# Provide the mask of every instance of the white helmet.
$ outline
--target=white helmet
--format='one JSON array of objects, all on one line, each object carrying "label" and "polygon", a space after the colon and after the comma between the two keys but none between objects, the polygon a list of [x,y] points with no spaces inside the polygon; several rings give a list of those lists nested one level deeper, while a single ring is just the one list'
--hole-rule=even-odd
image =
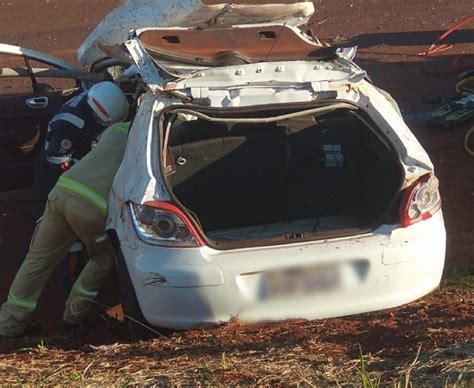
[{"label": "white helmet", "polygon": [[113,82],[105,81],[94,85],[88,92],[87,102],[102,124],[107,125],[122,121],[127,117],[129,108],[128,102],[122,90],[115,84]]}]

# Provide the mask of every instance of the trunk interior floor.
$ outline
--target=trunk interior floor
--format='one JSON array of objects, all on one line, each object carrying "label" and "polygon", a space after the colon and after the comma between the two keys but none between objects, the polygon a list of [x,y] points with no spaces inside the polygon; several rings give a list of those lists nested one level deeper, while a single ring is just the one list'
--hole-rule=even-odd
[{"label": "trunk interior floor", "polygon": [[221,241],[257,240],[276,236],[293,235],[302,235],[305,233],[324,232],[339,229],[356,228],[360,223],[354,218],[349,216],[340,215],[336,216],[330,216],[318,218],[304,219],[291,222],[280,222],[254,226],[231,229],[224,229],[207,232],[208,237],[214,240]]},{"label": "trunk interior floor", "polygon": [[212,123],[197,121],[187,123],[188,135],[174,137],[170,142],[170,152],[174,171],[168,178],[175,195],[184,206],[196,215],[205,231],[212,231],[340,215],[365,221],[384,210],[398,188],[401,180],[400,168],[394,159],[382,160],[376,152],[377,147],[370,148],[366,139],[370,135],[379,142],[365,126],[353,117],[344,116],[319,121],[316,125],[294,132],[275,124],[255,125],[234,125],[230,131],[221,125],[212,128]]}]

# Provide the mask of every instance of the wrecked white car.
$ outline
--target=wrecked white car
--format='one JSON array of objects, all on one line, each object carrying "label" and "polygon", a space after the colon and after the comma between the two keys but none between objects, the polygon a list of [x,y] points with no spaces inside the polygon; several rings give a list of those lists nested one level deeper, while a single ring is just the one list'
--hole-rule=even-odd
[{"label": "wrecked white car", "polygon": [[[338,50],[325,46],[301,28],[314,10],[311,2],[288,5],[206,5],[191,1],[169,1],[159,7],[151,0],[138,7],[131,0],[109,15],[80,49],[80,59],[87,64],[102,56],[133,59],[148,87],[132,124],[126,154],[115,180],[109,203],[108,229],[117,252],[125,312],[156,327],[181,328],[225,322],[235,317],[247,321],[335,317],[393,307],[419,298],[438,286],[443,271],[446,238],[437,180],[429,157],[404,122],[393,99],[368,81],[365,72],[351,61],[354,49]],[[137,29],[125,43],[130,55],[126,56],[122,44],[129,26]]]}]

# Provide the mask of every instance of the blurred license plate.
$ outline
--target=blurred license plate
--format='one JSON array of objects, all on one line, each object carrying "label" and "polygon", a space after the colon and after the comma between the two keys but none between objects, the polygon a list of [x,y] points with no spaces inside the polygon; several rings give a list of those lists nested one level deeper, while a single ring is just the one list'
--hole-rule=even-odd
[{"label": "blurred license plate", "polygon": [[262,299],[306,294],[334,289],[340,286],[340,268],[336,265],[326,265],[321,266],[302,268],[291,268],[275,271],[266,272],[262,274],[261,291],[260,295]]}]

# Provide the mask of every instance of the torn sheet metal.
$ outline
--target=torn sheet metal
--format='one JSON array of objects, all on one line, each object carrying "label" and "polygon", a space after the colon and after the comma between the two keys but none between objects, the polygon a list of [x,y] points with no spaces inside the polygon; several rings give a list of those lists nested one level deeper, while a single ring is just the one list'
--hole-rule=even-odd
[{"label": "torn sheet metal", "polygon": [[314,7],[312,3],[307,1],[287,4],[227,4],[205,5],[199,0],[169,0],[165,1],[151,0],[123,0],[122,5],[110,12],[82,44],[78,51],[79,62],[84,65],[90,65],[99,59],[108,56],[119,57],[123,60],[123,51],[119,46],[127,40],[129,30],[136,29],[159,27],[190,27],[211,28],[216,25],[221,26],[240,24],[247,24],[281,22],[294,26],[306,23],[314,12]]},{"label": "torn sheet metal", "polygon": [[146,52],[138,39],[134,38],[125,42],[125,46],[129,52],[138,69],[139,73],[149,89],[154,92],[162,91],[164,86],[167,81],[160,73],[158,69],[152,61],[148,54]]}]

